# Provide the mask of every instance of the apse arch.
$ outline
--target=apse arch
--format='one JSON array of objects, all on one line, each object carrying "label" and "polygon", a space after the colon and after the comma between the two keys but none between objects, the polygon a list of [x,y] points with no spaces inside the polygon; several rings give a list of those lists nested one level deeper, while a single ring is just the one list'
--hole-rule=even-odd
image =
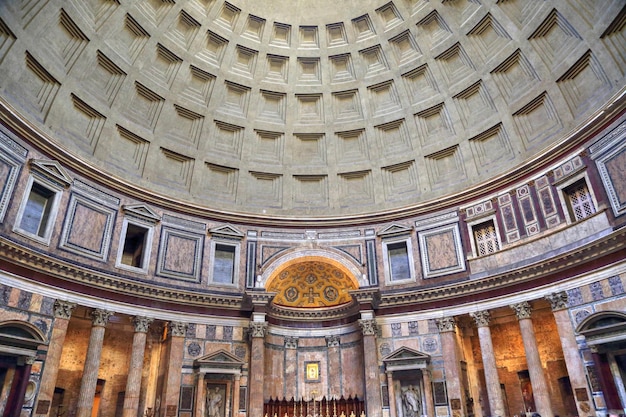
[{"label": "apse arch", "polygon": [[293,264],[305,261],[316,261],[328,263],[347,273],[353,280],[356,289],[367,285],[367,278],[364,273],[360,270],[361,265],[356,263],[353,259],[328,249],[295,249],[286,251],[279,255],[263,268],[257,279],[256,287],[267,289],[272,280],[283,270]]},{"label": "apse arch", "polygon": [[284,307],[327,308],[349,303],[353,300],[350,291],[359,289],[364,280],[358,268],[350,261],[333,252],[322,250],[309,250],[295,251],[284,255],[274,261],[271,267],[266,269],[261,277],[259,283],[265,290],[276,294],[273,303]]}]

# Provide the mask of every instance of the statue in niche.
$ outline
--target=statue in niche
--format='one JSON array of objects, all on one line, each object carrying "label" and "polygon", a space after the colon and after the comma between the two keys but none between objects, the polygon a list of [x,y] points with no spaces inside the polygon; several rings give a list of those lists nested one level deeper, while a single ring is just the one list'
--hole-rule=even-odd
[{"label": "statue in niche", "polygon": [[418,393],[413,385],[409,385],[408,388],[402,390],[402,404],[404,417],[420,417],[421,405]]},{"label": "statue in niche", "polygon": [[206,417],[221,417],[220,408],[222,404],[222,396],[218,387],[217,386],[213,389],[207,389],[206,404],[207,410]]}]

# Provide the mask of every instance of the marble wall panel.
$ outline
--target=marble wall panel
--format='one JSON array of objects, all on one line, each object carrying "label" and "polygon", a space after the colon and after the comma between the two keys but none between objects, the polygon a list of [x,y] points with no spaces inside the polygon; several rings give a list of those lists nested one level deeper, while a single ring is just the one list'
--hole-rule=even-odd
[{"label": "marble wall panel", "polygon": [[7,209],[11,194],[15,185],[20,166],[19,164],[0,151],[0,222],[2,222]]},{"label": "marble wall panel", "polygon": [[26,149],[22,147],[15,142],[7,135],[0,130],[0,223],[3,221],[13,190],[15,186],[20,169],[27,155]]},{"label": "marble wall panel", "polygon": [[72,192],[61,236],[59,247],[68,251],[100,261],[107,261],[111,242],[116,213],[114,208],[104,206],[99,202],[82,195]]},{"label": "marble wall panel", "polygon": [[499,208],[505,235],[508,243],[514,242],[520,239],[520,234],[516,218],[515,211],[513,207],[513,201],[510,194],[506,193],[498,197]]},{"label": "marble wall panel", "polygon": [[542,214],[545,220],[547,229],[553,227],[561,223],[561,221],[554,198],[554,193],[548,179],[547,174],[535,180],[535,185]]},{"label": "marble wall panel", "polygon": [[165,226],[162,229],[157,266],[157,275],[170,278],[188,280],[199,282],[201,274],[200,267],[202,261],[202,257],[204,242],[204,235],[185,231]]},{"label": "marble wall panel", "polygon": [[529,236],[539,233],[540,228],[530,189],[530,185],[526,184],[516,189],[516,193],[522,221],[525,227],[526,234]]},{"label": "marble wall panel", "polygon": [[596,161],[603,184],[607,192],[613,211],[616,216],[620,216],[626,213],[626,141],[623,140],[626,135],[626,125],[622,125],[613,136],[620,140],[621,138],[621,145],[613,146],[608,146],[604,148],[610,151],[604,152]]},{"label": "marble wall panel", "polygon": [[418,232],[421,258],[425,278],[430,278],[451,273],[460,272],[465,270],[465,264],[463,258],[463,252],[461,244],[458,223],[438,227],[428,230]]},{"label": "marble wall panel", "polygon": [[341,387],[344,395],[356,395],[360,398],[364,398],[363,375],[363,349],[361,343],[356,343],[344,344],[342,339],[341,356],[342,371],[341,380]]}]

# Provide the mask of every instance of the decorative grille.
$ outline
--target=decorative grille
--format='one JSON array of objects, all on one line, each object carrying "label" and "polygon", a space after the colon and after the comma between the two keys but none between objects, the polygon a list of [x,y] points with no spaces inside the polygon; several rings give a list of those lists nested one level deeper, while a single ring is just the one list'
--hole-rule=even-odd
[{"label": "decorative grille", "polygon": [[576,221],[583,219],[596,212],[591,195],[585,181],[581,180],[567,189],[567,194],[572,214]]},{"label": "decorative grille", "polygon": [[493,253],[499,250],[499,243],[495,227],[492,221],[490,221],[473,227],[473,231],[477,252],[479,256],[481,256]]}]

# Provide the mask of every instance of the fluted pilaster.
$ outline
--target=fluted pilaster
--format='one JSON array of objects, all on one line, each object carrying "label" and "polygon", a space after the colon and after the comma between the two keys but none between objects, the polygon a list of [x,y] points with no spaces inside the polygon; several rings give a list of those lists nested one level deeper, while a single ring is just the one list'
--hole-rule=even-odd
[{"label": "fluted pilaster", "polygon": [[[41,414],[41,417],[47,417],[50,411],[60,364],[62,351],[71,315],[77,304],[61,300],[55,300],[53,310],[55,319],[53,324],[45,362],[42,373],[39,392],[37,402],[38,403],[37,410],[46,409],[45,414]],[[40,403],[46,406],[39,408]]]},{"label": "fluted pilaster", "polygon": [[377,353],[376,338],[378,331],[378,327],[375,318],[365,318],[358,321],[363,334],[363,344],[364,364],[367,414],[370,417],[382,417],[382,401],[381,388],[378,359]]}]

